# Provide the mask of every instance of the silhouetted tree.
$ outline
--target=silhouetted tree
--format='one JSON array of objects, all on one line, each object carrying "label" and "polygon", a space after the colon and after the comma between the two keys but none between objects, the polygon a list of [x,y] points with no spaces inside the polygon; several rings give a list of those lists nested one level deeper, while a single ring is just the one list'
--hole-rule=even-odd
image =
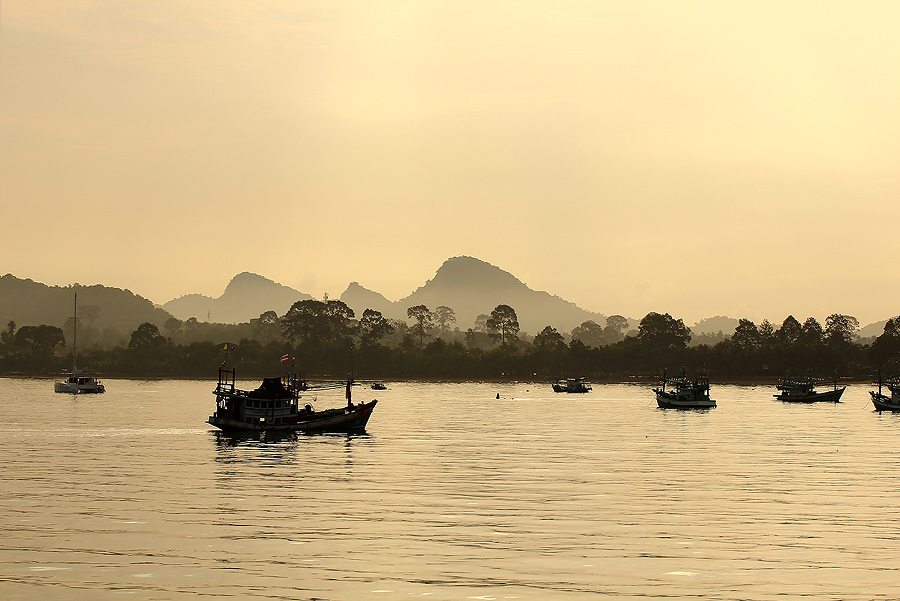
[{"label": "silhouetted tree", "polygon": [[452,308],[445,306],[438,306],[432,314],[432,320],[441,334],[446,334],[449,330],[449,326],[457,321],[455,312]]},{"label": "silhouetted tree", "polygon": [[292,344],[299,342],[306,344],[317,344],[322,342],[326,336],[325,329],[327,325],[323,319],[325,311],[325,303],[316,299],[304,299],[293,304],[281,321],[283,335]]},{"label": "silhouetted tree", "polygon": [[776,335],[779,343],[787,347],[791,347],[799,342],[803,333],[801,324],[790,314],[783,322],[780,328],[777,330]]},{"label": "silhouetted tree", "polygon": [[613,344],[624,339],[628,326],[628,320],[624,316],[618,315],[613,315],[606,318],[606,325],[603,330],[604,338],[604,344]]},{"label": "silhouetted tree", "polygon": [[483,331],[477,330],[474,328],[470,328],[464,333],[465,346],[471,349],[478,349],[485,350],[490,348],[495,344],[489,334]]},{"label": "silhouetted tree", "polygon": [[566,348],[565,340],[561,334],[554,328],[548,325],[540,333],[535,336],[533,343],[536,350],[544,352],[551,351],[559,351]]},{"label": "silhouetted tree", "polygon": [[15,342],[16,325],[15,321],[10,320],[8,323],[4,332],[0,332],[0,343],[1,343],[8,347],[13,346]]},{"label": "silhouetted tree", "polygon": [[758,328],[761,345],[769,345],[773,344],[776,336],[775,330],[773,324],[766,319],[764,319],[760,324]]},{"label": "silhouetted tree", "polygon": [[896,364],[900,359],[900,316],[887,319],[882,334],[878,336],[871,346],[869,353],[871,360],[878,366],[882,368],[891,363]]},{"label": "silhouetted tree", "polygon": [[408,317],[414,319],[416,323],[412,327],[413,334],[418,336],[419,340],[419,348],[423,346],[424,337],[428,329],[432,328],[432,316],[426,305],[418,305],[408,308],[407,313]]},{"label": "silhouetted tree", "polygon": [[825,337],[829,344],[836,345],[846,345],[850,344],[859,328],[859,322],[855,317],[841,314],[832,314],[827,317],[824,331]]},{"label": "silhouetted tree", "polygon": [[249,322],[254,338],[262,343],[270,343],[280,339],[282,334],[281,321],[276,312],[270,310],[260,314],[258,318],[251,319]]},{"label": "silhouetted tree", "polygon": [[820,323],[814,317],[808,317],[803,324],[800,338],[802,342],[808,345],[819,345],[823,340],[824,331]]},{"label": "silhouetted tree", "polygon": [[745,349],[750,348],[757,348],[760,344],[760,332],[756,325],[749,319],[741,318],[731,339],[738,346]]},{"label": "silhouetted tree", "polygon": [[639,325],[637,338],[642,344],[657,347],[685,348],[690,341],[691,337],[690,329],[680,319],[675,319],[668,313],[662,314],[651,312],[642,319]]},{"label": "silhouetted tree", "polygon": [[128,346],[129,350],[142,351],[158,348],[165,346],[166,342],[165,337],[161,335],[157,326],[149,322],[143,322],[131,335]]},{"label": "silhouetted tree", "polygon": [[605,329],[601,326],[592,320],[586,320],[580,325],[575,327],[571,332],[571,336],[573,340],[579,340],[587,346],[598,347],[606,343]]},{"label": "silhouetted tree", "polygon": [[395,328],[379,311],[368,308],[364,310],[360,323],[360,337],[365,344],[374,345],[382,338],[394,332]]},{"label": "silhouetted tree", "polygon": [[472,329],[474,332],[483,333],[488,333],[487,321],[490,319],[490,316],[485,314],[479,314],[476,318]]},{"label": "silhouetted tree", "polygon": [[44,324],[37,326],[23,326],[16,331],[15,336],[15,343],[18,348],[35,357],[41,359],[47,359],[52,356],[56,347],[65,345],[65,338],[61,328]]},{"label": "silhouetted tree", "polygon": [[520,328],[515,311],[511,306],[500,304],[491,313],[490,317],[485,324],[488,330],[493,333],[493,336],[500,341],[501,346],[506,346],[516,340]]},{"label": "silhouetted tree", "polygon": [[345,346],[349,343],[352,336],[356,333],[357,325],[354,319],[355,315],[352,309],[347,306],[343,301],[330,299],[325,302],[325,307],[324,316],[326,320],[326,324],[325,331],[327,340],[337,346]]},{"label": "silhouetted tree", "polygon": [[281,320],[283,336],[293,344],[299,341],[305,346],[314,347],[345,347],[355,331],[354,313],[346,304],[339,300],[326,300],[306,299],[294,303]]},{"label": "silhouetted tree", "polygon": [[164,329],[168,332],[171,337],[173,337],[181,333],[182,331],[183,322],[175,317],[170,317],[164,324]]}]

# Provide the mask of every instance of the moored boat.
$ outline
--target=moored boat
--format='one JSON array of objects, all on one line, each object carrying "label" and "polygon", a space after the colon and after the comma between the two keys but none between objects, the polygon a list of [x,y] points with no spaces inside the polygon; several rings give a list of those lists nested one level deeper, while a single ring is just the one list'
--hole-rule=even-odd
[{"label": "moored boat", "polygon": [[64,379],[54,383],[54,392],[61,393],[84,394],[90,394],[105,393],[105,386],[100,380],[94,377],[78,375],[78,371],[74,371]]},{"label": "moored boat", "polygon": [[[895,380],[884,382],[879,376],[878,387],[878,391],[869,391],[876,411],[880,412],[885,411],[900,412],[900,382]],[[883,394],[883,386],[886,386],[891,393],[890,396]]]},{"label": "moored boat", "polygon": [[82,370],[78,370],[76,365],[77,355],[77,292],[74,297],[73,328],[73,364],[71,372],[68,373],[65,378],[54,383],[54,392],[59,393],[84,394],[92,394],[105,393],[105,385],[98,379],[91,376],[80,375]]},{"label": "moored boat", "polygon": [[[663,385],[659,388],[654,388],[659,408],[666,409],[711,409],[717,406],[716,401],[710,398],[709,393],[710,389],[708,378],[704,373],[694,380],[687,378],[683,368],[681,377],[668,379],[665,370],[661,381]],[[673,390],[666,390],[667,382],[673,386]]]},{"label": "moored boat", "polygon": [[207,423],[226,431],[244,431],[259,432],[264,431],[314,433],[362,433],[378,400],[356,404],[351,401],[352,380],[348,378],[346,385],[347,406],[339,408],[320,410],[313,409],[312,403],[300,404],[301,392],[311,389],[304,381],[289,377],[287,383],[281,378],[264,378],[262,383],[257,389],[248,391],[237,389],[235,385],[235,370],[220,368],[218,384],[213,392],[216,397],[216,410]]},{"label": "moored boat", "polygon": [[371,389],[376,390],[387,390],[387,388],[385,384],[381,382],[373,382],[371,385]]},{"label": "moored boat", "polygon": [[552,385],[554,392],[579,393],[585,393],[589,392],[593,389],[590,384],[586,382],[586,378],[567,378],[565,379],[559,379]]},{"label": "moored boat", "polygon": [[793,380],[786,378],[775,387],[780,391],[774,394],[775,399],[786,402],[799,402],[803,403],[822,402],[840,402],[840,399],[846,387],[838,388],[836,380],[833,390],[821,392],[815,390],[815,384],[812,378],[804,380]]}]

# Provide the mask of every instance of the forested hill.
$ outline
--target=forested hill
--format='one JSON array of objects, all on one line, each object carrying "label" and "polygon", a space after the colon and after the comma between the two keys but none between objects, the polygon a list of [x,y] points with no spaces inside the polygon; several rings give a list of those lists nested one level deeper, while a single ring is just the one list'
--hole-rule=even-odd
[{"label": "forested hill", "polygon": [[142,323],[149,322],[161,328],[172,316],[164,310],[155,306],[152,302],[129,291],[100,285],[83,286],[78,284],[62,287],[48,285],[6,274],[0,278],[0,324],[4,327],[13,320],[18,326],[45,324],[62,327],[73,317],[75,295],[77,292],[79,319],[83,327],[101,333],[109,329],[109,337],[125,338]]},{"label": "forested hill", "polygon": [[186,320],[193,317],[202,322],[206,321],[222,323],[246,323],[268,311],[275,311],[278,316],[284,315],[295,302],[312,298],[312,296],[253,273],[244,272],[235,276],[229,283],[221,296],[214,298],[198,294],[190,294],[166,302],[162,307],[179,319]]},{"label": "forested hill", "polygon": [[363,288],[354,282],[340,298],[360,315],[366,304],[377,298],[376,308],[386,316],[406,320],[408,307],[424,304],[430,311],[442,305],[453,309],[457,320],[455,325],[462,330],[471,329],[479,315],[487,315],[500,304],[508,305],[515,310],[521,330],[534,335],[548,325],[566,332],[590,319],[604,325],[606,316],[585,310],[558,296],[532,289],[510,273],[487,262],[469,256],[458,256],[445,261],[432,279],[406,297],[393,303],[374,293]]}]

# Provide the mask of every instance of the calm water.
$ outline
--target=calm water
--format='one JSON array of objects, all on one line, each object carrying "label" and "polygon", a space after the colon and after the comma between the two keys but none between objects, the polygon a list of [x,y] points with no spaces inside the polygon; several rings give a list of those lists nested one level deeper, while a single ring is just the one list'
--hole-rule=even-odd
[{"label": "calm water", "polygon": [[[356,399],[380,399],[365,436],[314,436],[267,442],[225,440],[204,423],[214,404],[210,382],[107,380],[108,394],[94,397],[53,394],[50,380],[0,379],[0,599],[181,599],[194,598],[358,600],[375,599],[577,600],[602,598],[793,599],[886,599],[900,596],[900,415],[873,413],[865,385],[849,386],[841,404],[789,405],[772,400],[773,387],[712,386],[720,407],[708,412],[659,411],[647,386],[598,385],[587,395],[553,394],[548,384],[389,384],[390,391],[356,390]],[[341,404],[341,391],[318,399],[319,407]]]}]

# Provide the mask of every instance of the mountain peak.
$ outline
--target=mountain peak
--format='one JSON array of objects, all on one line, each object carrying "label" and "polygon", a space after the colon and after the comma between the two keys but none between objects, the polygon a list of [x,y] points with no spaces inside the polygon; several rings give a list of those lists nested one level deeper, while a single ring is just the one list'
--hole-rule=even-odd
[{"label": "mountain peak", "polygon": [[510,273],[494,265],[476,258],[467,256],[458,256],[446,260],[437,271],[433,279],[425,284],[434,286],[484,290],[486,287],[491,288],[526,287],[523,283]]},{"label": "mountain peak", "polygon": [[232,278],[225,290],[226,295],[230,291],[251,287],[255,287],[267,285],[272,286],[270,285],[282,286],[274,281],[257,274],[249,272],[241,272]]},{"label": "mountain peak", "polygon": [[244,323],[266,311],[272,310],[283,316],[295,301],[313,297],[252,272],[242,272],[233,277],[220,297],[215,299],[199,295],[191,295],[172,300],[162,306],[181,320],[190,317],[206,318],[223,323]]}]

